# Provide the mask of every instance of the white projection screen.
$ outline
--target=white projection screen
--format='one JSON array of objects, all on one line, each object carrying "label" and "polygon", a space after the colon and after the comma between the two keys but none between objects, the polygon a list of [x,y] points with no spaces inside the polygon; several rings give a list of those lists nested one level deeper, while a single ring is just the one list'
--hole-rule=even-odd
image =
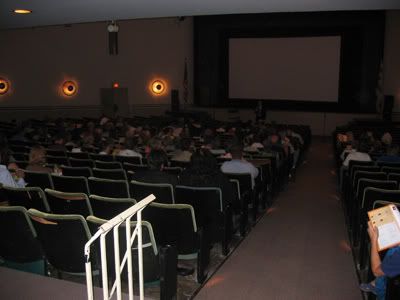
[{"label": "white projection screen", "polygon": [[341,36],[323,36],[321,37],[296,37],[262,38],[229,38],[229,99],[259,99],[338,102]]}]

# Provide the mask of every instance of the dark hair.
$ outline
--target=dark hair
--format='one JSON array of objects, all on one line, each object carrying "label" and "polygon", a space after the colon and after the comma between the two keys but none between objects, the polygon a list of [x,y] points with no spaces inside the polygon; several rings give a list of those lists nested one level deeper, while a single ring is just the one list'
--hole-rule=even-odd
[{"label": "dark hair", "polygon": [[218,166],[215,157],[212,155],[208,149],[199,149],[193,153],[191,157],[191,160],[189,166],[190,170],[194,173],[199,175],[212,174],[216,171]]},{"label": "dark hair", "polygon": [[147,160],[148,160],[148,166],[150,170],[161,170],[161,168],[164,164],[164,166],[168,165],[168,157],[164,150],[158,149],[153,149],[150,153]]},{"label": "dark hair", "polygon": [[243,152],[243,146],[238,144],[236,144],[231,147],[230,152],[232,156],[233,159],[238,159],[242,158]]}]

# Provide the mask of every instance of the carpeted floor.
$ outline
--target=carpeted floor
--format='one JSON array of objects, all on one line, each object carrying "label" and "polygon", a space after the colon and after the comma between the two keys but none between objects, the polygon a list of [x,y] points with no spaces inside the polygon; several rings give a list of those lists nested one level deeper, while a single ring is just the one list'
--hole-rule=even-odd
[{"label": "carpeted floor", "polygon": [[302,299],[334,300],[361,299],[355,270],[345,228],[344,219],[337,194],[331,147],[330,143],[319,140],[314,140],[304,164],[299,168],[296,178],[277,198],[274,205],[220,269],[207,283],[194,299],[291,299],[289,300]]}]

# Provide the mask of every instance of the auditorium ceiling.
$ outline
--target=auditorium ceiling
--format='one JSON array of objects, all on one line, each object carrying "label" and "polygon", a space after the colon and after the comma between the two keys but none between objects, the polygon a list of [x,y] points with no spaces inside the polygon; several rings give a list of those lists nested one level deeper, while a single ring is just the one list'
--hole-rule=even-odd
[{"label": "auditorium ceiling", "polygon": [[[394,0],[63,0],[0,0],[0,29],[11,28],[18,28],[68,24],[129,19],[209,15],[228,14],[257,13],[286,12],[330,11],[351,10],[387,10],[400,9],[400,0]],[[32,10],[32,14],[22,15],[16,15],[13,11],[20,8]]]}]

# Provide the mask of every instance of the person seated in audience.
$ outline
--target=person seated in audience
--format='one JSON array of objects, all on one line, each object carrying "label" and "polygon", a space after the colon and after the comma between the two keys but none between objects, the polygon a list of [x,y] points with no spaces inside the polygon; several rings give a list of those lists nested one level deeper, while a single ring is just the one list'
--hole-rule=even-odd
[{"label": "person seated in audience", "polygon": [[226,175],[222,173],[218,166],[216,159],[207,148],[197,149],[192,155],[190,162],[187,168],[183,170],[179,177],[179,185],[182,185],[196,187],[215,187],[220,188],[222,192],[223,202],[225,207],[230,204],[233,204],[234,208],[238,208],[239,206],[238,202],[236,201],[233,186]]},{"label": "person seated in audience", "polygon": [[371,292],[376,295],[378,300],[385,300],[387,278],[391,278],[400,275],[400,246],[396,246],[389,249],[386,254],[383,260],[381,260],[378,250],[378,241],[379,233],[377,228],[370,222],[368,222],[368,232],[370,239],[371,243],[370,254],[370,261],[371,269],[376,279],[369,283],[364,283],[360,284],[360,289],[365,292]]},{"label": "person seated in audience", "polygon": [[14,163],[10,162],[10,153],[8,149],[5,145],[1,145],[0,152],[0,184],[11,187],[23,187],[27,184],[24,180],[24,172]]},{"label": "person seated in audience", "polygon": [[347,142],[346,144],[345,142],[345,147],[342,152],[340,156],[341,160],[344,161],[346,159],[347,155],[351,153],[356,152],[356,147],[354,147],[354,143]]},{"label": "person seated in audience", "polygon": [[382,135],[381,140],[382,144],[384,148],[386,148],[390,146],[391,146],[393,140],[392,135],[388,132],[386,132]]},{"label": "person seated in audience", "polygon": [[399,150],[399,146],[397,145],[392,145],[387,149],[387,153],[381,156],[376,160],[379,162],[383,162],[396,163],[400,162]]},{"label": "person seated in audience", "polygon": [[349,161],[353,160],[358,161],[371,161],[371,158],[368,152],[370,148],[368,142],[363,140],[364,141],[360,141],[358,148],[355,152],[349,153],[346,158],[343,162],[343,166],[347,168],[349,164]]},{"label": "person seated in audience", "polygon": [[185,138],[181,140],[180,145],[180,150],[176,151],[174,155],[172,156],[171,161],[186,162],[190,162],[192,154],[191,148],[192,149],[193,148],[193,144],[192,140],[188,138]]},{"label": "person seated in audience", "polygon": [[145,170],[136,172],[132,175],[132,179],[138,181],[142,182],[155,183],[168,183],[174,186],[177,184],[177,178],[176,176],[163,171],[164,167],[168,165],[168,159],[167,155],[164,150],[158,149],[153,149],[149,154],[147,159],[148,169],[149,170]]},{"label": "person seated in audience", "polygon": [[142,154],[136,151],[137,142],[137,138],[129,138],[128,140],[127,138],[125,142],[122,146],[121,144],[121,149],[117,154],[117,155],[122,156],[128,156],[141,157],[142,159]]},{"label": "person seated in audience", "polygon": [[243,148],[242,146],[237,144],[232,147],[231,148],[230,153],[232,157],[232,161],[225,161],[221,166],[221,171],[224,173],[250,173],[252,178],[252,185],[254,188],[255,184],[255,180],[257,177],[259,173],[258,169],[252,164],[244,159],[243,158]]},{"label": "person seated in audience", "polygon": [[108,139],[108,141],[102,143],[102,145],[101,149],[102,149],[99,153],[99,154],[104,155],[112,155],[114,150],[114,143],[112,139]]},{"label": "person seated in audience", "polygon": [[53,144],[48,147],[49,149],[54,150],[67,151],[67,150],[66,146],[65,148],[66,138],[64,134],[58,134],[60,135],[56,135],[54,138]]},{"label": "person seated in audience", "polygon": [[36,145],[31,148],[31,150],[29,154],[29,164],[26,168],[26,170],[31,171],[44,172],[48,173],[52,173],[53,171],[52,169],[45,166],[46,162],[46,150],[43,146],[37,145]]}]

